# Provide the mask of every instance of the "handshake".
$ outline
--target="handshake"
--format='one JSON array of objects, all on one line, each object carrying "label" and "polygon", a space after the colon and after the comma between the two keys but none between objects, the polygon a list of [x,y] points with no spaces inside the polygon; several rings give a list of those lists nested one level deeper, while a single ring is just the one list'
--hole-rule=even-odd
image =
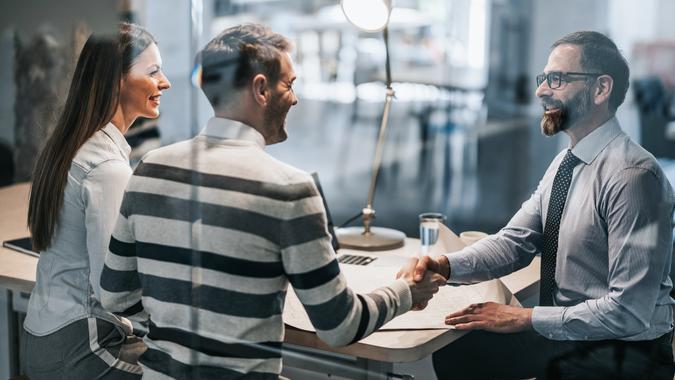
[{"label": "handshake", "polygon": [[445,285],[449,276],[449,267],[447,258],[444,255],[434,259],[428,256],[424,256],[420,259],[414,258],[409,259],[408,263],[401,268],[395,278],[401,278],[407,281],[411,291],[412,297],[412,310],[422,310],[427,306],[428,302],[439,289],[439,287]]},{"label": "handshake", "polygon": [[[500,304],[493,302],[484,302],[469,305],[462,309],[451,312],[445,316],[445,324],[457,330],[467,330],[480,329],[497,333],[513,333],[532,329],[532,309]],[[397,274],[397,278],[403,278],[408,282],[412,295],[413,310],[422,310],[427,306],[428,302],[439,289],[439,287],[445,284],[450,275],[450,267],[447,257],[441,256],[434,259],[427,255],[419,259],[413,257]]]}]

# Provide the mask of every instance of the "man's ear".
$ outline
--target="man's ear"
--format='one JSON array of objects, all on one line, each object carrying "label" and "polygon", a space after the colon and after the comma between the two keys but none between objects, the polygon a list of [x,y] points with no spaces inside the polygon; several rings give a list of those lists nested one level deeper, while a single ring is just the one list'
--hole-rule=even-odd
[{"label": "man's ear", "polygon": [[597,84],[594,93],[594,104],[599,105],[609,101],[610,96],[613,88],[613,78],[608,75],[602,75],[598,77],[596,84]]},{"label": "man's ear", "polygon": [[265,75],[261,74],[256,74],[253,78],[251,86],[253,96],[255,100],[258,104],[262,106],[266,106],[268,101],[269,93],[268,85],[268,81]]}]

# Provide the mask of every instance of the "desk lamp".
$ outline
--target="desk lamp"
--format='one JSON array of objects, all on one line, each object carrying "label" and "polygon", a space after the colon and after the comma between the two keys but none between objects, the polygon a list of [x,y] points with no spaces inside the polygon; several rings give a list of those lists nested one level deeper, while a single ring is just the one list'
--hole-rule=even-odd
[{"label": "desk lamp", "polygon": [[406,234],[396,230],[371,226],[375,213],[373,206],[375,191],[382,159],[383,142],[392,100],[395,94],[391,86],[391,79],[388,34],[388,26],[392,5],[391,0],[341,0],[342,9],[348,21],[362,31],[372,33],[382,31],[385,43],[386,59],[385,63],[386,77],[386,94],[383,113],[377,141],[368,196],[367,205],[362,210],[363,227],[351,227],[339,229],[337,233],[339,243],[342,248],[373,251],[394,249],[403,246]]}]

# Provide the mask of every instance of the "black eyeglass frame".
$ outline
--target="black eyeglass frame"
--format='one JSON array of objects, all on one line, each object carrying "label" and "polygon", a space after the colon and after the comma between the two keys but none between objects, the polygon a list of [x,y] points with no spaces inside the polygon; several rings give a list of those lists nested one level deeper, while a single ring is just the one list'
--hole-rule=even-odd
[{"label": "black eyeglass frame", "polygon": [[563,86],[563,82],[569,83],[573,81],[584,80],[584,78],[569,78],[569,76],[573,76],[598,77],[606,74],[601,73],[595,73],[573,72],[569,72],[553,71],[545,74],[543,73],[536,76],[536,80],[537,88],[546,80],[546,81],[550,89],[557,89]]}]

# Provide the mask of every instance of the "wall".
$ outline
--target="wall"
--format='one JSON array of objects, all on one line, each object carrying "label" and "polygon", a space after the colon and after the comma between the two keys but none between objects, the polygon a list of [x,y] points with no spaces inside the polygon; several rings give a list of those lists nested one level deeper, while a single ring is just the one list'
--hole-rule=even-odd
[{"label": "wall", "polygon": [[25,0],[21,1],[0,1],[0,139],[14,146],[16,138],[14,128],[16,118],[14,112],[15,101],[14,70],[14,36],[24,43],[28,42],[39,33],[47,33],[53,37],[59,45],[71,47],[73,31],[76,25],[83,21],[92,31],[103,32],[114,30],[119,17],[118,6],[121,0],[99,0],[95,1],[79,0],[60,0],[58,4],[48,0]]}]

